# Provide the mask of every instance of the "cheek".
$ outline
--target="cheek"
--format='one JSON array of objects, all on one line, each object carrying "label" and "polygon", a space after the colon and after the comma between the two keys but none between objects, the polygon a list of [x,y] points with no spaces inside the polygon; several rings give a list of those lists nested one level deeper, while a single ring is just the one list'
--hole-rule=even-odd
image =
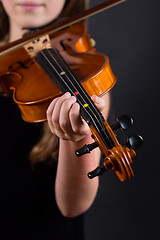
[{"label": "cheek", "polygon": [[65,4],[66,0],[57,0],[59,1],[55,0],[49,0],[45,2],[47,3],[46,6],[46,10],[48,14],[48,18],[52,18],[52,19],[57,17],[62,11]]}]

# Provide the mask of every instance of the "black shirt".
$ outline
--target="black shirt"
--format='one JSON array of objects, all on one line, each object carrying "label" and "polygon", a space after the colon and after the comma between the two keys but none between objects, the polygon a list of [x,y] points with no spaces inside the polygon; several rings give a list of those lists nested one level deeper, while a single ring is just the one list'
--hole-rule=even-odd
[{"label": "black shirt", "polygon": [[33,170],[28,159],[28,154],[32,147],[36,142],[40,136],[41,128],[41,124],[28,123],[24,122],[21,117],[20,110],[10,97],[7,98],[0,96],[0,108],[1,112],[0,119],[0,197],[0,239],[2,240],[6,239],[27,240],[39,240],[62,239],[77,240],[83,239],[83,215],[72,219],[68,219],[62,216],[55,202],[54,188],[56,171],[56,164],[49,165],[45,163],[38,164]]}]

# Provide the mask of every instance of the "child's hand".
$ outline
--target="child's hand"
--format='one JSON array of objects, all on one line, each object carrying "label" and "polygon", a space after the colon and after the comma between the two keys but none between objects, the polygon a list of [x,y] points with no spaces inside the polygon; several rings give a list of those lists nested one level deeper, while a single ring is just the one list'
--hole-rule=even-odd
[{"label": "child's hand", "polygon": [[[64,140],[69,140],[75,142],[80,140],[90,133],[90,129],[88,125],[80,115],[80,107],[78,103],[76,101],[76,97],[70,95],[70,93],[66,93],[60,97],[57,98],[52,101],[47,111],[47,117],[49,126],[52,133],[56,135],[60,138]],[[105,101],[95,95],[91,97],[100,111],[104,109],[105,105]]]}]

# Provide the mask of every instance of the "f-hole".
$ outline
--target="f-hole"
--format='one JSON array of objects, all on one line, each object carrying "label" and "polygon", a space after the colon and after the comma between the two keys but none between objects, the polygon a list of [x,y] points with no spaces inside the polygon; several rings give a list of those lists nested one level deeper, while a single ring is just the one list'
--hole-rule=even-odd
[{"label": "f-hole", "polygon": [[[26,69],[28,69],[30,67],[26,65],[21,61],[17,61],[15,62],[11,65],[9,66],[9,70],[13,69],[13,65],[18,64],[21,68]],[[32,64],[34,63],[33,61]]]},{"label": "f-hole", "polygon": [[66,48],[64,44],[64,41],[68,41],[71,42],[73,40],[70,38],[66,39],[60,41],[60,44],[65,52]]}]

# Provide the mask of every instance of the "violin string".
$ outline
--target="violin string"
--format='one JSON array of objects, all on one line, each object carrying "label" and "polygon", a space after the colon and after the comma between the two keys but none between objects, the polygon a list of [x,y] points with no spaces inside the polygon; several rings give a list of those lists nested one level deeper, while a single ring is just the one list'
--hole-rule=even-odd
[{"label": "violin string", "polygon": [[[73,73],[68,66],[61,55],[60,54],[56,48],[53,48],[52,50],[56,55],[56,57],[59,57],[58,62],[57,59],[52,55],[50,50],[47,49],[46,52],[47,50],[49,54],[53,60],[59,67],[63,72],[65,70],[62,68],[62,64],[66,70],[67,68],[67,74],[68,72],[71,76],[71,80],[70,78],[66,73],[66,76],[67,78],[72,87],[74,88],[77,86],[76,90],[80,91],[78,92],[81,93],[82,91],[83,95],[80,94],[81,97],[82,97],[83,101],[83,103],[89,103],[89,107],[92,109],[88,109],[88,113],[91,117],[90,111],[93,115],[92,119],[93,117],[94,119],[95,115],[98,122],[101,126],[101,129],[105,135],[105,138],[107,135],[107,137],[111,143],[112,146],[114,146],[114,142],[108,131],[105,126],[103,122],[104,118],[100,111],[99,110],[95,105],[86,91],[74,75]],[[95,114],[96,111],[97,115]],[[61,65],[60,63],[61,61]],[[74,80],[74,84],[73,82]],[[84,98],[85,96],[85,100]],[[107,134],[106,132],[107,130]]]},{"label": "violin string", "polygon": [[[84,106],[84,104],[87,104],[89,108],[85,110],[87,110],[90,117],[92,112],[92,116],[96,117],[99,124],[101,124],[101,130],[104,126],[102,120],[103,116],[97,108],[84,89],[81,84],[77,80],[70,69],[68,67],[66,63],[62,57],[60,55],[57,49],[53,49],[55,54],[56,54],[56,57],[59,57],[58,62],[57,60],[51,53],[49,50],[47,50],[53,60],[57,65],[60,69],[60,71],[68,70],[67,71],[68,74],[63,75],[67,78],[67,79],[69,83],[73,90],[73,93],[75,93],[75,91],[79,93],[77,96],[82,99],[81,100],[82,106]],[[67,75],[70,74],[71,76],[71,78]],[[62,69],[62,64],[65,67],[63,68]],[[83,94],[83,95],[81,94],[82,92]],[[61,61],[61,65],[60,63]],[[74,80],[74,84],[73,82]],[[83,104],[82,102],[83,100]],[[93,120],[93,117],[92,118]]]},{"label": "violin string", "polygon": [[[72,78],[72,81],[71,81],[69,76],[66,73],[66,76],[68,80],[73,87],[74,88],[79,87],[75,90],[79,92],[79,95],[82,91],[83,95],[81,95],[82,98],[84,103],[89,103],[89,106],[93,108],[91,109],[94,110],[94,115],[96,111],[97,115],[99,115],[99,120],[102,119],[103,121],[103,116],[93,102],[87,93],[84,89],[82,85],[77,81],[76,77],[75,77],[70,69],[67,65],[63,58],[59,55],[59,53],[57,49],[54,49],[55,54],[56,52],[57,57],[59,56],[60,58],[59,59],[61,62],[65,67],[67,69],[67,73],[69,73]],[[53,59],[59,67],[62,70],[60,71],[64,71],[64,69],[63,69],[61,64],[59,64],[59,60],[58,62],[55,57],[54,58],[50,51],[49,50],[49,53]],[[81,92],[77,90],[79,90],[80,88]],[[74,80],[74,85],[73,83]],[[84,98],[85,96],[85,100]]]},{"label": "violin string", "polygon": [[[71,94],[72,93],[74,96],[74,92],[77,91],[77,90],[70,80],[70,79],[65,73],[66,78],[70,81],[68,82],[71,83],[72,88],[68,87],[70,86],[65,84],[67,83],[64,81],[64,76],[61,75],[57,69],[53,64],[54,63],[50,61],[42,51],[42,53],[43,55],[50,64],[53,69],[54,67],[54,70],[62,81],[67,87]],[[58,67],[59,67],[61,72],[65,71],[63,70],[65,69],[62,69],[61,65],[59,65],[59,64],[50,52],[48,50],[48,53],[55,63],[57,63]],[[81,97],[85,104],[85,101],[82,96]],[[74,90],[72,89],[75,88]],[[83,102],[82,105],[83,107]]]},{"label": "violin string", "polygon": [[[60,79],[61,77],[61,79],[65,86],[66,84],[69,91],[70,89],[70,94],[71,92],[74,96],[74,92],[77,91],[78,91],[73,84],[71,80],[70,82],[70,79],[66,73],[65,75],[67,79],[68,80],[69,80],[70,85],[72,88],[69,87],[69,84],[68,86],[65,80],[64,82],[64,76],[62,77],[59,72],[55,66],[52,65],[54,64],[50,61],[49,60],[50,59],[46,58],[47,61],[49,61],[50,64],[59,77]],[[65,70],[63,69],[62,69],[61,65],[60,65],[50,52],[49,50],[48,53],[55,63],[57,63],[58,67],[59,67],[61,72]],[[81,99],[83,102],[83,103],[81,101],[81,105],[82,107],[84,102],[85,103],[86,102],[81,94],[79,94],[79,97],[81,97]],[[44,57],[46,57],[44,54],[43,52]],[[89,112],[88,114],[90,114]],[[74,88],[76,89],[73,89]]]},{"label": "violin string", "polygon": [[[101,125],[94,112],[91,111],[90,107],[88,108],[87,106],[87,109],[85,107],[85,112],[88,111],[87,112],[89,116],[91,120],[92,118],[92,122],[99,133],[100,135],[103,134],[103,135],[107,141],[110,147],[113,147],[114,145],[114,143],[111,137],[106,128],[102,122],[101,121]],[[49,49],[46,49],[46,51],[50,56],[54,63],[56,63],[60,69],[60,71],[64,71],[59,63],[53,55]],[[67,85],[66,84],[62,76],[60,76],[59,72],[57,72],[57,69],[53,66],[52,61],[49,61],[52,68],[54,68],[54,69],[65,85]],[[67,78],[72,87],[75,88],[75,87],[70,79],[67,75],[65,75]],[[81,85],[81,84],[79,84],[84,93],[87,94]],[[55,53],[55,49],[52,49],[56,55],[57,58],[57,50]],[[63,58],[58,54],[61,60],[63,60]],[[66,64],[64,60],[63,63],[66,67]],[[85,104],[86,101],[83,99],[83,95],[82,98]],[[96,117],[96,124],[94,120],[95,119],[95,115]],[[77,83],[76,77],[75,80]],[[90,101],[90,98],[88,95],[89,99]],[[49,60],[48,57],[47,60]],[[69,67],[67,70],[69,69],[70,71]],[[83,107],[83,106],[84,105],[80,106]],[[104,138],[102,137],[101,137],[102,139]],[[92,112],[92,116],[91,114]],[[101,132],[100,130],[101,128]],[[105,132],[107,131],[107,133]],[[94,103],[93,104],[94,106]],[[95,107],[96,109],[96,106]],[[104,141],[105,143],[105,140]]]},{"label": "violin string", "polygon": [[[70,72],[69,71],[69,70],[66,65],[65,62],[63,62],[61,61],[62,64],[65,64],[65,68],[67,68],[67,73],[70,73],[71,76],[74,81],[75,84],[74,85],[72,80],[71,82],[71,80],[68,75],[69,74],[65,74],[65,76],[72,87],[75,88],[74,93],[75,91],[79,92],[79,95],[83,101],[84,104],[87,103],[89,102],[91,108],[91,103],[93,107],[94,106],[91,101],[89,97],[89,100],[88,97],[86,93],[82,87],[81,87],[80,91],[81,89],[81,91],[80,93],[79,89],[76,88],[75,83],[77,86],[77,79],[75,82],[75,78],[74,75]],[[53,60],[57,65],[60,69],[62,73],[65,70],[63,69],[61,64],[59,64],[59,60],[58,62],[55,57],[54,58],[50,51],[48,51],[48,52]],[[87,102],[86,101],[84,98],[84,95],[87,99]],[[83,93],[83,95],[81,95],[81,92]],[[97,110],[95,107],[94,110]],[[61,60],[63,59],[58,59]],[[57,52],[56,53],[57,55]],[[97,112],[98,114],[98,111]]]},{"label": "violin string", "polygon": [[[93,123],[95,128],[99,133],[100,136],[101,134],[101,138],[105,143],[104,136],[107,141],[109,146],[112,147],[114,146],[114,143],[108,132],[104,131],[104,128],[106,131],[106,127],[104,125],[98,126],[100,123],[96,115],[96,124],[94,120],[95,118],[95,113],[93,113],[91,108],[90,107],[88,108],[87,106],[87,109],[85,108],[84,107],[85,113],[86,111],[91,120],[92,118],[92,123]],[[54,70],[65,85],[66,85],[66,81],[65,83],[64,79],[57,70],[55,66],[53,66],[52,61],[50,61],[44,53],[44,49],[43,51],[41,51],[41,52],[47,61]],[[59,64],[49,50],[50,49],[46,49],[46,50],[50,56],[53,61],[57,64],[61,71],[64,71],[64,68],[63,70],[60,64],[59,66]],[[65,75],[72,86],[74,89],[75,87],[72,82],[67,75],[66,73]],[[83,101],[85,102],[83,96],[81,96]],[[70,89],[71,91],[72,93],[72,89]],[[83,92],[85,93],[84,89]],[[69,87],[68,84],[67,87]],[[90,109],[90,113],[89,111]],[[101,132],[100,130],[101,128]],[[65,64],[65,61],[64,62]],[[83,108],[83,105],[82,106]],[[96,106],[95,107],[96,109]],[[92,116],[91,114],[92,113]]]},{"label": "violin string", "polygon": [[[54,70],[57,74],[59,77],[60,79],[61,77],[61,79],[66,86],[66,84],[63,80],[63,78],[59,75],[59,71],[58,73],[57,71],[51,63],[52,68],[54,68]],[[99,133],[99,128],[97,128],[97,133],[98,131],[101,138],[102,140],[103,138],[103,137],[101,133],[100,131]],[[70,89],[70,88],[67,84],[67,86],[71,93],[72,93],[72,89]],[[48,58],[45,59],[48,61]],[[94,120],[91,121],[94,123]],[[97,126],[95,123],[94,126]],[[45,56],[45,55],[44,54],[44,56]],[[49,62],[50,62],[50,61],[49,60]],[[86,109],[85,110],[86,112]],[[91,118],[91,117],[90,116],[90,118]]]}]

